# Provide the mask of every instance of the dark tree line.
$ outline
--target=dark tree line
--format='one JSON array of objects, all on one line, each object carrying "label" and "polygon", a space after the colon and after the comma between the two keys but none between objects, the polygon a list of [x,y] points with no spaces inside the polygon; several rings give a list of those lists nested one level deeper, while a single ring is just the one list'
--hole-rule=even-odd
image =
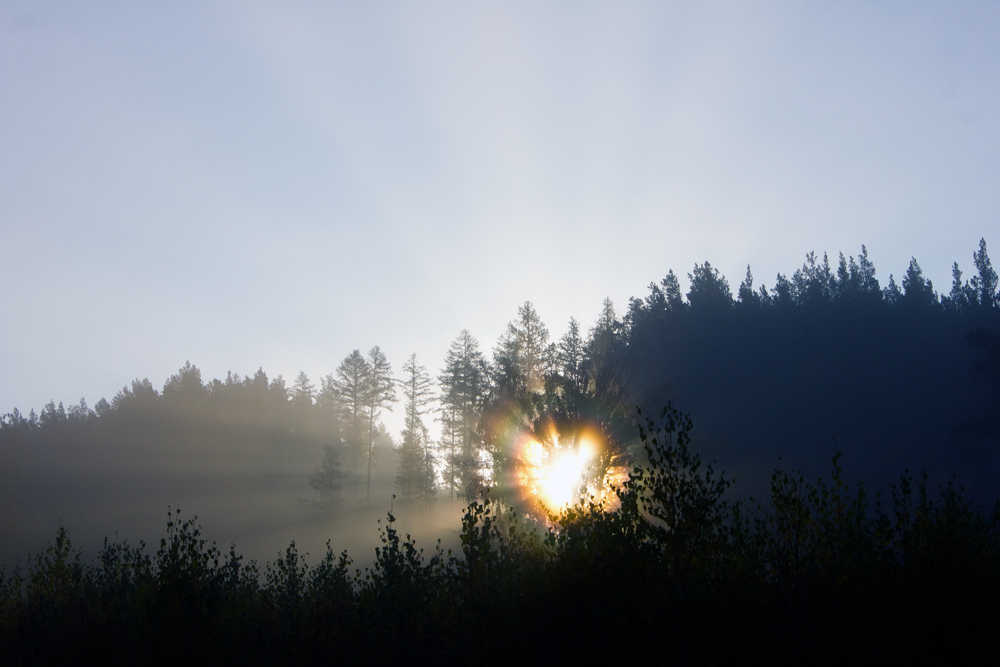
[{"label": "dark tree line", "polygon": [[155,552],[122,541],[106,542],[95,563],[84,562],[65,528],[22,570],[0,573],[0,650],[9,664],[57,664],[93,660],[168,665],[191,659],[245,665],[342,660],[394,660],[401,655],[454,662],[478,656],[567,660],[621,652],[633,660],[721,665],[761,654],[772,664],[861,662],[885,656],[903,662],[989,664],[1000,647],[995,627],[1000,618],[1000,503],[989,516],[949,484],[934,494],[923,479],[900,476],[885,498],[846,483],[836,454],[831,474],[811,484],[795,471],[774,470],[767,502],[728,499],[731,478],[706,465],[690,447],[691,418],[669,407],[656,420],[640,414],[639,436],[644,457],[617,492],[617,508],[582,502],[553,516],[548,531],[516,517],[507,506],[489,499],[470,502],[463,516],[459,552],[425,552],[388,517],[374,561],[363,569],[330,549],[312,564],[291,543],[280,559],[263,565],[244,561],[234,546],[225,553],[204,537],[196,520],[169,513],[166,533]]},{"label": "dark tree line", "polygon": [[[997,277],[982,240],[973,257],[974,274],[966,281],[956,262],[949,293],[939,294],[914,257],[898,284],[892,275],[883,286],[864,246],[857,257],[840,255],[835,265],[811,252],[790,277],[778,273],[772,288],[756,286],[750,266],[734,295],[728,280],[707,261],[691,269],[686,295],[672,269],[641,298],[632,298],[620,319],[609,299],[589,330],[571,318],[565,333],[555,341],[530,301],[523,304],[488,357],[472,334],[464,329],[452,343],[436,380],[411,356],[398,379],[377,345],[366,354],[354,349],[316,388],[303,371],[289,388],[281,377],[269,379],[262,369],[247,378],[234,374],[204,383],[197,368],[187,363],[157,391],[147,379],[134,381],[109,401],[102,399],[91,409],[84,400],[68,408],[53,402],[25,416],[16,409],[0,419],[0,442],[101,444],[134,441],[149,449],[168,449],[174,443],[235,451],[242,447],[312,448],[318,468],[308,481],[315,495],[306,501],[317,508],[339,508],[348,489],[356,502],[370,497],[372,470],[380,455],[395,452],[397,492],[402,500],[477,499],[486,487],[503,486],[511,467],[510,443],[517,432],[527,431],[550,448],[553,432],[570,432],[582,421],[594,425],[610,444],[604,466],[633,459],[630,406],[682,401],[703,421],[712,425],[706,440],[715,454],[738,461],[755,451],[772,461],[776,453],[808,466],[829,453],[815,444],[838,434],[842,442],[881,448],[893,455],[908,447],[918,459],[951,465],[966,459],[994,465],[997,436],[995,333],[1000,327]],[[396,442],[381,424],[381,415],[403,397],[405,428]],[[430,440],[430,420],[440,422],[440,438]]]}]

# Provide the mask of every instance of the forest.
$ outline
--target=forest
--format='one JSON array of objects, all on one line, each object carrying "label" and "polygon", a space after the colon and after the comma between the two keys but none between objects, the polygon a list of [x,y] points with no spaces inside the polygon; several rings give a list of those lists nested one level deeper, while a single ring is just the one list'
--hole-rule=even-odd
[{"label": "forest", "polygon": [[[250,472],[275,468],[295,472],[298,507],[312,517],[335,516],[392,496],[374,562],[332,548],[310,565],[292,542],[281,558],[262,564],[209,543],[196,519],[172,508],[157,551],[110,539],[92,560],[71,544],[71,524],[24,564],[8,562],[0,577],[0,649],[25,665],[93,649],[115,658],[175,661],[202,650],[225,662],[258,663],[278,659],[390,656],[401,650],[456,659],[483,654],[592,655],[595,641],[636,657],[672,656],[677,662],[712,663],[767,649],[780,662],[824,662],[867,655],[983,661],[996,652],[1000,563],[1000,304],[998,280],[982,239],[967,280],[956,261],[949,290],[937,292],[914,257],[900,279],[879,280],[864,245],[857,257],[808,254],[800,268],[758,287],[749,266],[737,290],[707,261],[688,272],[687,294],[672,270],[619,313],[609,299],[589,329],[573,318],[557,339],[526,301],[489,353],[467,329],[457,334],[436,376],[412,355],[397,374],[379,347],[353,351],[317,385],[302,371],[291,385],[260,370],[206,382],[189,362],[158,389],[147,379],[135,380],[110,400],[11,412],[0,418],[0,456],[7,509],[30,501],[19,475],[39,462],[83,477],[111,459],[125,471],[171,469],[181,457],[209,469]],[[457,502],[461,516],[454,547],[426,551],[395,522],[397,507],[427,508]],[[389,434],[382,417],[397,404],[405,415],[402,433]]]}]

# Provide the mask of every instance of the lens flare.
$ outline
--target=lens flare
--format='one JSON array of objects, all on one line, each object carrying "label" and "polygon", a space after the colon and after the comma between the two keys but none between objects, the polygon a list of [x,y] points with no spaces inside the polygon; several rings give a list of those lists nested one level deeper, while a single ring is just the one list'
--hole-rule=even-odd
[{"label": "lens flare", "polygon": [[586,483],[586,475],[589,463],[593,456],[593,452],[581,445],[575,450],[556,451],[549,458],[548,464],[540,471],[539,488],[539,497],[550,510],[555,510],[573,502],[577,500]]},{"label": "lens flare", "polygon": [[559,433],[554,428],[545,433],[544,442],[530,432],[521,432],[516,438],[511,481],[522,503],[529,512],[542,519],[582,500],[592,500],[599,503],[612,504],[617,500],[613,486],[620,476],[618,468],[611,466],[606,444],[596,430],[579,427],[568,433]]}]

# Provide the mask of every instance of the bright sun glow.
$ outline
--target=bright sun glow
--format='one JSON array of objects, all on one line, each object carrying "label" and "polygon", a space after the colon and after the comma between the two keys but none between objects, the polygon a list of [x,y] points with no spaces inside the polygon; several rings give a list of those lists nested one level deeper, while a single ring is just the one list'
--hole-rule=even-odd
[{"label": "bright sun glow", "polygon": [[515,462],[515,482],[525,502],[543,513],[554,513],[585,498],[592,498],[600,502],[608,501],[614,494],[610,485],[616,468],[605,469],[602,463],[603,440],[590,429],[570,436],[561,436],[555,432],[550,433],[544,444],[528,433],[522,433],[517,443]]},{"label": "bright sun glow", "polygon": [[555,510],[577,500],[585,484],[589,465],[594,456],[593,448],[585,442],[575,449],[551,452],[548,464],[542,468],[538,481],[539,497],[550,510]]}]

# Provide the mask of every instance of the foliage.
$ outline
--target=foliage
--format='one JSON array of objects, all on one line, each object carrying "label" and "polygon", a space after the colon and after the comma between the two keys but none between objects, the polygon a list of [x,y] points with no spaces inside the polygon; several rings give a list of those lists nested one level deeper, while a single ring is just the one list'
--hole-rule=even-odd
[{"label": "foliage", "polygon": [[303,500],[303,502],[313,508],[322,512],[335,512],[340,509],[342,502],[342,484],[345,474],[340,470],[339,459],[339,454],[333,446],[325,445],[322,463],[309,478],[309,485],[315,492],[315,497]]},{"label": "foliage", "polygon": [[618,504],[612,508],[590,499],[551,517],[549,529],[521,519],[503,502],[485,496],[468,504],[459,534],[461,554],[436,549],[429,556],[399,529],[390,510],[372,566],[355,571],[346,552],[335,556],[328,542],[325,556],[311,567],[292,542],[280,557],[263,568],[244,564],[233,546],[227,556],[204,539],[196,520],[171,509],[166,532],[154,556],[120,542],[107,543],[94,564],[84,563],[64,528],[31,562],[27,575],[0,576],[0,648],[11,665],[64,661],[92,650],[113,660],[168,664],[192,654],[243,664],[309,659],[389,658],[401,649],[454,661],[474,650],[491,656],[528,651],[541,656],[588,656],[590,642],[552,643],[591,618],[638,657],[655,658],[668,648],[678,659],[695,664],[729,662],[751,650],[779,662],[795,662],[822,645],[821,662],[875,655],[891,648],[901,658],[984,660],[998,647],[993,628],[1000,617],[994,601],[1000,590],[1000,505],[987,516],[949,482],[933,500],[925,482],[903,474],[885,507],[877,494],[873,506],[863,485],[853,490],[844,482],[839,453],[834,456],[831,480],[809,484],[795,471],[775,470],[769,503],[727,501],[731,482],[691,450],[691,419],[668,405],[657,422],[640,412],[646,460],[617,492]]}]

